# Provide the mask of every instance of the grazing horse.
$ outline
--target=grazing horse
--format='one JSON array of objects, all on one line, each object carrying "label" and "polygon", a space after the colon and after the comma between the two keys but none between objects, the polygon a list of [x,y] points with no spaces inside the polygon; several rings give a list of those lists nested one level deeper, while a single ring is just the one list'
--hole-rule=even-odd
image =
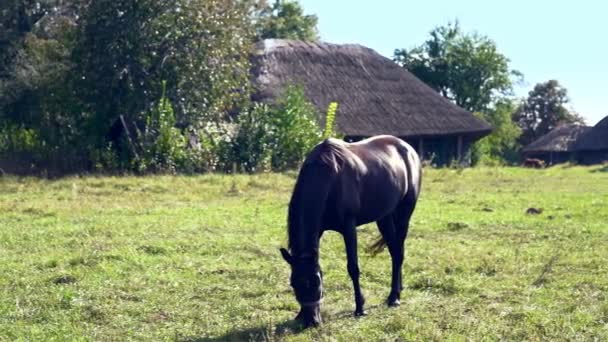
[{"label": "grazing horse", "polygon": [[401,271],[404,255],[404,243],[407,236],[410,218],[414,210],[420,190],[421,178],[421,165],[418,155],[412,147],[396,137],[384,135],[374,137],[355,143],[348,143],[334,139],[328,139],[317,145],[306,158],[299,173],[289,206],[288,223],[289,251],[283,248],[279,251],[291,267],[290,283],[293,288],[301,309],[296,319],[302,321],[306,327],[321,324],[320,306],[323,296],[322,274],[319,263],[319,243],[324,230],[335,230],[343,235],[347,258],[347,269],[353,283],[356,308],[355,316],[365,315],[364,301],[359,282],[356,226],[376,221],[382,237],[373,246],[378,252],[387,245],[392,259],[392,285],[387,301],[388,306],[399,306],[402,287]]}]

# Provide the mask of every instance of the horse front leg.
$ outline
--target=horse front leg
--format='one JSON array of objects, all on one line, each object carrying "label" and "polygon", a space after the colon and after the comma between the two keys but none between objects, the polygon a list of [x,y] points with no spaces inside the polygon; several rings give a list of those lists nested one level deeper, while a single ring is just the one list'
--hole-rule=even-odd
[{"label": "horse front leg", "polygon": [[352,222],[346,226],[343,232],[344,239],[347,258],[347,269],[353,284],[356,308],[354,314],[356,317],[366,315],[364,308],[365,300],[360,287],[359,279],[360,273],[358,264],[357,247],[357,238],[356,225]]}]

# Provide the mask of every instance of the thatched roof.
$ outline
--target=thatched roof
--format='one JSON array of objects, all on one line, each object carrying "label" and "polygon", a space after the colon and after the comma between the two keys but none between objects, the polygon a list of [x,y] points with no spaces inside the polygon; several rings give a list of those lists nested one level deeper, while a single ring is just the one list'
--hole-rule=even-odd
[{"label": "thatched roof", "polygon": [[536,152],[573,152],[578,139],[587,132],[591,131],[591,127],[571,124],[569,125],[565,125],[559,126],[548,133],[542,136],[524,148],[523,152],[527,153]]},{"label": "thatched roof", "polygon": [[[403,137],[411,137],[461,134],[476,138],[486,135],[491,131],[491,127],[485,122],[447,100],[403,68],[371,49],[358,45],[342,45],[283,40],[266,40],[258,43],[254,57],[254,82],[258,89],[256,100],[265,101],[275,99],[289,84],[299,84],[304,86],[307,97],[314,103],[321,113],[325,112],[329,103],[336,101],[339,105],[336,122],[338,131],[349,136],[370,136],[380,134],[390,134]],[[320,118],[322,125],[325,118]]]},{"label": "thatched roof", "polygon": [[580,151],[591,151],[604,150],[608,151],[608,116],[603,119],[587,132],[579,138],[576,144],[575,148]]}]

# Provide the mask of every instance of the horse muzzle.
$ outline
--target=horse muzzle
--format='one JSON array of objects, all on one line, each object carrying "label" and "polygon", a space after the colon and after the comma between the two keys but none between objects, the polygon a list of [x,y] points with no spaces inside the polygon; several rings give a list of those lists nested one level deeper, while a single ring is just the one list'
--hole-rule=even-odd
[{"label": "horse muzzle", "polygon": [[307,306],[302,305],[299,313],[295,319],[301,323],[305,328],[316,327],[322,324],[322,318],[320,312],[320,302],[322,301],[318,301],[314,303],[307,303]]}]

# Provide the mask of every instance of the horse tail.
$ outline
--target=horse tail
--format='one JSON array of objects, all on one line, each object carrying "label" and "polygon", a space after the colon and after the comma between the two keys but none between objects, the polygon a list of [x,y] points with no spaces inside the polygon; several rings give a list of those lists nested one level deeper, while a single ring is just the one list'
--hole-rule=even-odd
[{"label": "horse tail", "polygon": [[[397,146],[398,149],[404,161],[408,178],[408,187],[407,191],[404,195],[404,200],[407,198],[413,198],[411,210],[409,216],[415,206],[421,187],[422,170],[420,158],[414,148],[402,140]],[[368,252],[373,256],[375,256],[384,250],[388,243],[384,239],[380,233],[380,235],[377,240],[367,248]]]}]

